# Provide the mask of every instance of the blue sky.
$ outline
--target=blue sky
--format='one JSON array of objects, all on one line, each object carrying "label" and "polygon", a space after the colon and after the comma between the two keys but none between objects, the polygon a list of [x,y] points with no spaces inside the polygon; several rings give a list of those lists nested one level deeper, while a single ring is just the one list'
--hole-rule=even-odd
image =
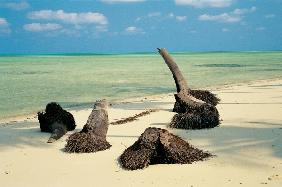
[{"label": "blue sky", "polygon": [[282,0],[166,0],[78,0],[36,0],[12,1],[0,0],[0,54],[34,54],[57,53],[111,53],[154,52],[157,47],[164,47],[174,52],[189,51],[249,51],[272,50],[282,50]]}]

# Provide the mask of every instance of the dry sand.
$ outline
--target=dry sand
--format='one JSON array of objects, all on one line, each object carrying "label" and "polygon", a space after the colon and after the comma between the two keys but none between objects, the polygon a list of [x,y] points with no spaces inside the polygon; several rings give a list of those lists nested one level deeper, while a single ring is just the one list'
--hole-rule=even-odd
[{"label": "dry sand", "polygon": [[[117,160],[126,147],[132,145],[146,128],[151,126],[165,128],[174,114],[171,110],[174,102],[173,94],[169,94],[149,97],[140,101],[132,101],[114,105],[109,110],[110,121],[130,116],[150,108],[160,110],[133,122],[121,125],[110,126],[107,139],[112,145],[110,149],[102,152],[87,154],[70,154],[62,152],[66,138],[71,132],[55,143],[51,144],[46,143],[50,134],[40,132],[39,125],[36,119],[27,119],[23,121],[4,123],[0,124],[0,187],[42,187],[81,186],[85,187],[92,186],[195,186],[282,186],[282,80],[272,80],[221,88],[215,91],[223,101],[217,107],[223,120],[220,127],[208,130],[180,130],[170,129],[168,130],[188,141],[196,147],[210,152],[216,156],[206,161],[185,165],[153,165],[143,170],[127,171],[122,169]],[[86,122],[91,109],[78,111],[72,111],[78,125],[75,131],[79,131]]]}]

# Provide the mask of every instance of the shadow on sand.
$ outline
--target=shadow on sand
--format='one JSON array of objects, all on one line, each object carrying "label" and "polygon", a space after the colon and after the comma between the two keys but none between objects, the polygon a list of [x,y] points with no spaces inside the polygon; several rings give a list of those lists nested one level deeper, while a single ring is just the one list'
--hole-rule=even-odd
[{"label": "shadow on sand", "polygon": [[[243,164],[247,164],[256,166],[259,164],[253,161],[248,155],[253,151],[253,158],[259,158],[263,159],[265,154],[270,154],[275,157],[281,159],[282,157],[282,148],[281,144],[282,138],[282,124],[263,122],[244,122],[245,126],[240,126],[236,124],[222,124],[221,126],[211,129],[193,130],[189,130],[169,129],[169,131],[179,136],[188,141],[196,144],[196,146],[204,150],[211,151],[214,155],[229,157],[238,161]],[[167,125],[162,123],[154,123],[150,126],[156,126]],[[248,154],[244,153],[248,152]]]},{"label": "shadow on sand", "polygon": [[50,133],[42,133],[40,130],[38,122],[15,122],[5,125],[1,124],[0,127],[0,151],[4,149],[17,147],[28,146],[41,147],[45,147],[50,146],[50,145],[46,143],[46,142],[50,136]]}]

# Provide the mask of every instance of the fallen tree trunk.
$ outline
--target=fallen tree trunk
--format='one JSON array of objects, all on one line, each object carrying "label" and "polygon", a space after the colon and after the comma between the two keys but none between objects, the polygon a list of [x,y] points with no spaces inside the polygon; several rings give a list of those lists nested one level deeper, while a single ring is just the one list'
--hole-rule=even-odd
[{"label": "fallen tree trunk", "polygon": [[67,133],[67,131],[71,131],[75,129],[76,125],[75,126],[75,121],[72,114],[63,109],[60,105],[54,102],[53,102],[46,104],[46,108],[45,111],[39,112],[38,113],[38,119],[40,124],[40,128],[42,132],[51,132],[51,135],[47,143],[53,143]]},{"label": "fallen tree trunk", "polygon": [[108,129],[109,123],[107,109],[107,105],[108,105],[106,100],[99,100],[101,101],[96,101],[96,102],[92,111],[86,123],[81,131],[73,134],[67,139],[67,143],[65,147],[65,151],[68,152],[86,153],[91,152],[95,152],[107,149],[111,147],[111,145],[106,141],[106,137]]},{"label": "fallen tree trunk", "polygon": [[219,115],[217,109],[212,105],[202,100],[196,98],[192,95],[190,90],[188,87],[186,80],[177,65],[168,53],[164,48],[158,50],[160,54],[169,68],[173,76],[176,85],[177,93],[173,96],[175,96],[175,105],[173,111],[178,113],[173,118],[170,127],[177,128],[193,129],[210,128],[214,127],[219,125]]}]

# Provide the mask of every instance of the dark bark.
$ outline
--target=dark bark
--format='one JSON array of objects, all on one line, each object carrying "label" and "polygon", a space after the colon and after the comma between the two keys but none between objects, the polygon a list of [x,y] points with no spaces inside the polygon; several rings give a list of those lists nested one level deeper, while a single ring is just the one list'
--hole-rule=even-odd
[{"label": "dark bark", "polygon": [[[179,113],[175,115],[170,125],[171,127],[178,128],[192,129],[211,128],[219,125],[219,115],[217,110],[214,105],[209,103],[217,103],[219,100],[208,92],[192,91],[189,89],[186,81],[182,73],[177,65],[165,49],[161,48],[163,49],[158,49],[165,62],[169,68],[173,76],[176,85],[177,93],[173,96],[175,96],[175,105],[173,111]],[[197,96],[198,98],[194,97],[193,95]],[[205,102],[207,100],[210,102]]]},{"label": "dark bark", "polygon": [[109,123],[107,109],[107,104],[106,100],[102,100],[100,101],[96,101],[96,102],[92,111],[86,123],[81,131],[73,134],[67,139],[67,143],[65,147],[65,151],[68,152],[75,152],[80,153],[95,152],[107,149],[111,147],[111,145],[106,141],[106,137],[108,129]]},{"label": "dark bark", "polygon": [[214,94],[207,90],[196,90],[190,89],[189,92],[192,96],[207,103],[212,105],[215,106],[220,102],[220,99]]},{"label": "dark bark", "polygon": [[52,133],[47,143],[52,143],[62,137],[67,131],[71,131],[75,129],[76,125],[75,126],[75,121],[72,114],[63,109],[60,105],[54,102],[47,104],[45,111],[41,112],[38,112],[38,119],[40,124],[40,128],[42,132],[48,132]]},{"label": "dark bark", "polygon": [[167,131],[168,130],[158,128],[150,127],[145,130],[145,131],[133,145],[126,149],[120,157],[120,162],[123,168],[130,170],[142,169],[150,165],[159,164],[189,164],[196,161],[202,161],[207,158],[211,156],[211,154],[195,148],[179,137],[172,134]]}]

